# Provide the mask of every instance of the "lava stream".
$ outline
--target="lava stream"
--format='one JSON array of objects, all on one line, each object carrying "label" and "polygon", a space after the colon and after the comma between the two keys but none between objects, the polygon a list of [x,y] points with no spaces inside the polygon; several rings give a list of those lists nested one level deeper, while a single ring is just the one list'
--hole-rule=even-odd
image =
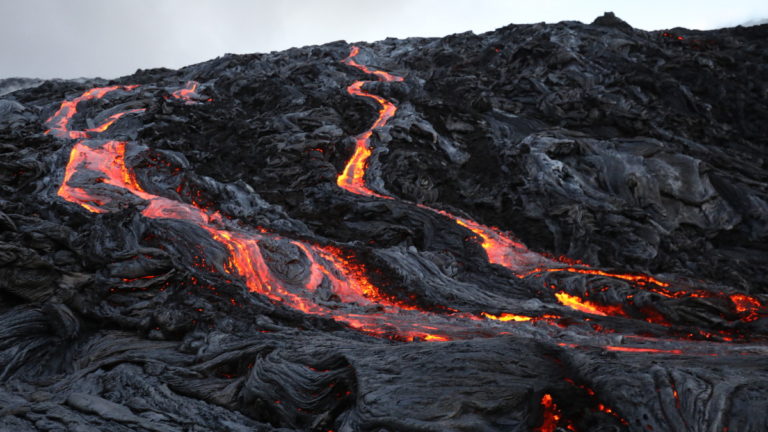
[{"label": "lava stream", "polygon": [[[364,268],[345,255],[342,250],[286,239],[254,229],[244,229],[210,211],[195,205],[173,200],[146,192],[141,186],[126,160],[128,151],[141,152],[141,145],[123,141],[94,139],[126,115],[143,112],[144,108],[131,109],[111,115],[94,128],[73,131],[70,126],[80,103],[100,99],[113,92],[131,92],[139,86],[111,86],[91,89],[71,100],[63,102],[57,112],[47,120],[48,133],[59,138],[78,139],[72,147],[58,195],[94,213],[117,211],[129,205],[143,205],[142,216],[154,219],[173,219],[193,223],[229,252],[225,270],[243,279],[247,288],[287,307],[311,315],[327,317],[369,334],[406,340],[442,341],[486,333],[502,334],[501,327],[493,327],[494,323],[552,321],[560,317],[549,315],[534,317],[504,313],[497,315],[482,313],[481,317],[463,313],[444,315],[427,312],[387,297],[367,279]],[[648,289],[667,297],[724,295],[702,292],[690,293],[668,290],[669,284],[649,276],[612,273],[553,260],[531,251],[499,230],[441,210],[418,205],[452,220],[478,236],[490,262],[508,268],[521,278],[553,272],[591,274],[624,280],[639,288]],[[385,125],[396,114],[395,104],[361,89],[367,81],[358,81],[346,88],[349,94],[372,99],[381,105],[378,116],[369,129],[356,137],[355,152],[337,180],[338,185],[348,191],[363,196],[394,199],[366,188],[365,175],[371,153],[370,140],[374,130]],[[308,271],[301,280],[286,280],[271,269],[262,251],[263,242],[280,243],[285,248],[294,247],[302,252]],[[620,306],[602,306],[564,292],[554,294],[562,304],[579,311],[595,315],[625,315]],[[549,432],[559,427],[574,430],[572,423],[565,419],[550,395],[546,393],[542,398],[543,420],[537,430]],[[763,305],[755,298],[742,294],[727,296],[744,321],[757,320]],[[683,350],[609,345],[603,345],[604,350],[628,353],[684,354]],[[360,48],[354,47],[344,62],[384,81],[403,81],[400,77],[370,69],[353,61]],[[171,95],[187,104],[199,103],[198,83],[191,81]],[[562,342],[560,346],[575,348],[580,345]],[[613,411],[601,405],[600,410],[616,416]]]},{"label": "lava stream", "polygon": [[[341,174],[337,179],[337,184],[342,188],[357,195],[370,196],[386,199],[392,198],[371,190],[367,187],[364,178],[369,159],[372,153],[370,146],[370,139],[375,129],[386,125],[389,119],[395,115],[397,108],[393,103],[379,96],[363,91],[362,86],[368,81],[357,81],[347,87],[348,94],[374,99],[381,107],[378,111],[378,116],[370,128],[356,137],[355,151]],[[375,74],[380,80],[388,82],[393,81],[403,81],[401,77],[395,76],[382,71],[371,71],[366,67],[355,62],[353,58],[359,53],[359,47],[353,47],[349,56],[341,61],[346,64],[357,68],[369,74]]]},{"label": "lava stream", "polygon": [[[713,293],[706,291],[674,291],[667,288],[671,285],[648,275],[615,273],[591,268],[585,264],[571,265],[572,261],[567,259],[555,260],[531,251],[522,243],[513,239],[496,228],[483,225],[467,218],[457,216],[445,210],[435,209],[422,204],[416,204],[421,208],[437,213],[448,218],[477,235],[490,263],[500,265],[510,270],[521,279],[530,276],[539,276],[546,273],[561,272],[580,274],[588,274],[627,281],[637,288],[647,290],[669,298],[690,297],[721,297],[728,298],[743,321],[748,322],[758,319],[763,305],[758,299],[742,294],[727,295],[723,293]],[[363,85],[372,81],[357,81],[347,87],[348,94],[372,99],[380,105],[377,117],[370,128],[356,137],[355,151],[336,181],[338,185],[349,192],[364,196],[388,199],[395,199],[369,189],[365,183],[365,176],[371,154],[370,140],[374,130],[383,126],[395,115],[397,108],[392,102],[362,89]],[[597,305],[564,293],[559,293],[555,296],[563,305],[583,312],[600,315],[627,316],[620,306],[607,306]],[[374,70],[358,63],[354,59],[359,53],[359,47],[353,46],[348,56],[342,62],[374,76],[380,81],[402,81],[402,78],[382,71]],[[658,321],[658,313],[652,310],[647,320]]]},{"label": "lava stream", "polygon": [[59,109],[45,122],[51,128],[45,133],[61,138],[66,138],[81,139],[88,138],[93,132],[103,132],[108,128],[123,115],[135,112],[141,112],[145,109],[138,109],[121,112],[110,117],[100,125],[95,128],[83,130],[70,130],[68,125],[77,112],[77,106],[82,102],[92,100],[101,99],[109,93],[119,90],[126,92],[133,90],[138,87],[137,85],[123,86],[114,86],[93,88],[85,92],[80,96],[70,101],[63,101]]},{"label": "lava stream", "polygon": [[[338,249],[283,239],[278,236],[233,226],[218,214],[200,207],[151,194],[142,189],[126,162],[126,151],[129,146],[140,147],[123,141],[106,141],[91,139],[109,128],[124,115],[144,111],[133,109],[111,115],[97,127],[85,130],[71,130],[70,125],[81,102],[102,98],[115,91],[131,92],[138,86],[112,86],[89,90],[71,101],[64,101],[59,109],[47,122],[51,128],[48,132],[58,137],[79,139],[72,148],[58,196],[96,213],[119,210],[128,205],[146,204],[142,212],[145,217],[184,220],[200,227],[229,252],[227,271],[243,278],[248,288],[288,307],[309,314],[331,318],[367,333],[407,340],[428,340],[437,341],[488,333],[501,334],[500,328],[484,325],[480,322],[552,322],[560,318],[553,315],[534,317],[504,313],[497,315],[483,313],[479,316],[464,313],[438,314],[423,311],[383,295],[365,276],[365,270],[361,265],[355,264]],[[421,206],[451,219],[479,236],[491,262],[516,270],[521,266],[542,265],[553,261],[532,252],[494,228],[490,228],[442,210],[433,209]],[[339,184],[349,191],[369,196],[380,196],[365,187],[364,176],[370,151],[368,142],[375,128],[383,126],[396,111],[395,106],[384,99],[361,90],[364,82],[358,82],[349,87],[350,93],[373,98],[383,106],[372,128],[359,136],[355,154],[339,178]],[[286,281],[274,275],[262,254],[260,243],[265,240],[279,242],[300,249],[308,262],[309,273],[303,281]],[[584,312],[599,315],[622,315],[609,306],[596,305],[559,292],[557,297],[563,304]],[[196,92],[198,85],[188,83],[185,87],[173,92],[172,96],[187,103],[202,99]],[[760,304],[750,297],[743,296],[732,299],[744,313],[754,314]],[[572,267],[537,268],[537,272],[556,271],[613,275],[597,270]],[[652,283],[662,288],[663,283],[647,276],[619,275],[640,285]],[[346,63],[371,73],[368,69],[351,60],[358,51],[354,48]],[[401,79],[383,72],[374,74],[387,81],[397,81]],[[338,301],[327,301],[328,290]]]},{"label": "lava stream", "polygon": [[[126,161],[126,152],[130,146],[137,150],[142,150],[138,144],[112,140],[81,139],[73,145],[58,195],[67,201],[77,203],[94,214],[120,210],[127,205],[146,204],[141,212],[146,218],[183,220],[194,224],[204,230],[230,253],[225,268],[230,272],[243,278],[248,289],[305,314],[328,317],[370,334],[404,340],[446,341],[475,327],[475,332],[489,331],[477,326],[481,318],[468,314],[440,315],[426,312],[386,297],[366,278],[364,268],[351,262],[340,250],[332,247],[322,247],[286,239],[254,230],[246,230],[228,225],[218,212],[212,212],[195,205],[173,200],[146,192],[140,185]],[[286,281],[275,275],[268,265],[262,252],[260,243],[265,240],[281,243],[286,247],[295,247],[302,251],[308,262],[309,274],[302,281]],[[113,87],[92,89],[72,101],[65,101],[57,113],[48,121],[57,137],[80,138],[107,130],[116,120],[133,110],[113,115],[101,127],[86,131],[69,130],[69,125],[77,110],[78,103],[95,98],[101,98],[117,89],[130,90],[136,87]],[[188,85],[185,89],[174,92],[174,96],[186,101],[194,95],[187,90],[197,88]],[[330,290],[324,293],[321,286]],[[338,298],[339,302],[327,299]]]},{"label": "lava stream", "polygon": [[[277,236],[226,227],[220,215],[195,206],[148,193],[141,188],[126,164],[126,142],[110,141],[103,143],[92,141],[80,141],[73,146],[62,186],[57,193],[64,199],[79,204],[91,212],[102,213],[120,209],[131,195],[148,202],[141,215],[150,218],[183,220],[194,224],[206,231],[229,251],[228,267],[232,273],[241,277],[250,291],[261,294],[288,307],[308,314],[329,317],[371,334],[396,337],[402,339],[447,340],[450,336],[434,333],[435,324],[429,325],[430,321],[439,320],[439,317],[387,299],[366,279],[362,271],[357,271],[341,265],[347,264],[339,251],[283,239]],[[284,242],[302,250],[309,261],[310,274],[305,282],[289,283],[275,276],[267,264],[259,244],[265,239]],[[313,295],[323,283],[329,283],[332,294],[338,297],[344,304],[325,305],[319,295]],[[453,326],[459,331],[464,326]],[[371,309],[381,312],[367,313]],[[359,314],[352,310],[363,310]],[[113,202],[116,196],[120,201]]]}]

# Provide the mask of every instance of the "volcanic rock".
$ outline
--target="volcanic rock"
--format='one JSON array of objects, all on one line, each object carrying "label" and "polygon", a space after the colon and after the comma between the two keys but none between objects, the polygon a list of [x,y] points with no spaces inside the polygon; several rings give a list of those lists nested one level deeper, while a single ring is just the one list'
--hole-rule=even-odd
[{"label": "volcanic rock", "polygon": [[21,87],[0,98],[0,429],[19,431],[609,431],[768,431],[768,169],[768,25],[701,31],[682,29],[644,32],[607,13],[589,25],[576,22],[506,26],[492,32],[350,44],[342,41],[266,54],[228,55],[177,70],[145,69],[118,79],[7,83]]}]

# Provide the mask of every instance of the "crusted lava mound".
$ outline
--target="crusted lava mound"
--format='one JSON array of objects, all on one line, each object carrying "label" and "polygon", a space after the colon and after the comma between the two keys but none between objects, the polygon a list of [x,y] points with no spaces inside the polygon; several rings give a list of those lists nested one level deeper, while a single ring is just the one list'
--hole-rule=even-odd
[{"label": "crusted lava mound", "polygon": [[229,55],[179,70],[143,70],[117,80],[49,81],[3,95],[0,107],[0,429],[18,431],[592,431],[768,431],[768,91],[768,25],[707,31],[639,31],[608,13],[591,24],[513,25],[487,33],[350,44],[339,42],[267,54]]}]

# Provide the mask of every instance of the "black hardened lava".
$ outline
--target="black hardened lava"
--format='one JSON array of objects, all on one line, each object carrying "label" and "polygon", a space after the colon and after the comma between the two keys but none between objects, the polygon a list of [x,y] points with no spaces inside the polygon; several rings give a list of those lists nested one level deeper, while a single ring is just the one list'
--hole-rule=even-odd
[{"label": "black hardened lava", "polygon": [[591,24],[512,25],[487,33],[350,44],[339,42],[269,54],[229,55],[179,70],[143,70],[116,80],[1,81],[0,113],[0,430],[19,431],[679,431],[768,431],[768,115],[768,25],[702,32],[679,29],[641,32],[608,13]]}]

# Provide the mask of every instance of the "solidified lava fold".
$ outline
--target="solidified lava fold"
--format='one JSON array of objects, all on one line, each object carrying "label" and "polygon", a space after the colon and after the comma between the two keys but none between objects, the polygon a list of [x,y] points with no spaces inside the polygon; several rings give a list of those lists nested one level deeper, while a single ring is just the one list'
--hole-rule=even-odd
[{"label": "solidified lava fold", "polygon": [[488,33],[349,44],[343,41],[267,54],[229,55],[178,70],[142,70],[117,80],[15,81],[0,86],[15,90],[0,98],[0,429],[18,431],[685,431],[768,431],[768,169],[768,25],[705,31],[679,29],[642,32],[608,13],[589,25],[576,22],[507,26]]}]

